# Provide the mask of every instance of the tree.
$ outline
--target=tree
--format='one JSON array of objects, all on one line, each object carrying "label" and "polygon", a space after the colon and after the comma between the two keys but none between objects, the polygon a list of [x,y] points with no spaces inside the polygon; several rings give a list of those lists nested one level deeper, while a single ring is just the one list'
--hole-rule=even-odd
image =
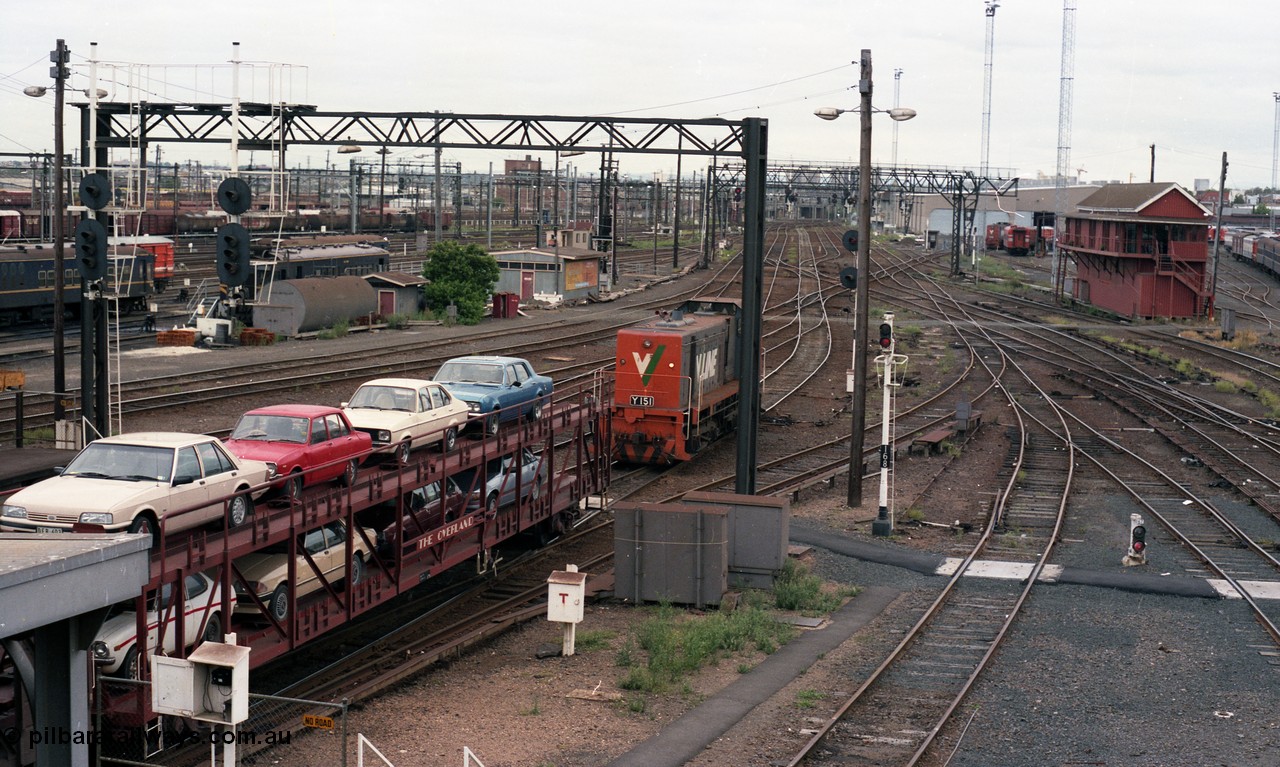
[{"label": "tree", "polygon": [[428,252],[428,260],[423,269],[423,276],[432,283],[423,290],[428,307],[438,316],[442,316],[450,302],[457,306],[459,323],[476,324],[484,317],[494,288],[500,275],[496,260],[476,244],[461,245],[455,241],[441,241]]},{"label": "tree", "polygon": [[1248,204],[1243,194],[1237,193],[1232,200],[1232,205],[1241,205]]}]

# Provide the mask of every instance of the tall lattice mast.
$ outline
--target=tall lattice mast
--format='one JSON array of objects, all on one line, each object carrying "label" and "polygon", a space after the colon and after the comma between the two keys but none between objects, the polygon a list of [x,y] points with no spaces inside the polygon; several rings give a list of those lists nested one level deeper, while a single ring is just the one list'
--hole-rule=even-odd
[{"label": "tall lattice mast", "polygon": [[1000,4],[994,0],[985,0],[985,14],[987,18],[984,70],[983,117],[982,121],[980,170],[982,178],[988,175],[990,133],[994,35],[994,23],[995,13]]},{"label": "tall lattice mast", "polygon": [[1072,125],[1075,37],[1075,9],[1070,0],[1064,0],[1062,29],[1059,114],[1054,206],[1055,216],[1055,240],[1053,272],[1056,276],[1055,284],[1057,294],[1061,295],[1065,280],[1065,267],[1059,259],[1059,250],[1056,246],[1057,231],[1060,231],[1068,203],[1067,199],[1068,177],[1071,172],[1070,149]]}]

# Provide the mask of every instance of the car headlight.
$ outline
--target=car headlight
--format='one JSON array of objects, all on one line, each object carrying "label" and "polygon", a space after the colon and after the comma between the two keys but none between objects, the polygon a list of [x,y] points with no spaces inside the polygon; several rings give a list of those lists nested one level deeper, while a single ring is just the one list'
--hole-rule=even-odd
[{"label": "car headlight", "polygon": [[109,662],[112,658],[109,648],[106,643],[100,640],[96,640],[91,645],[90,650],[93,657],[96,662]]},{"label": "car headlight", "polygon": [[105,512],[85,512],[80,515],[79,521],[83,524],[89,524],[104,525],[114,523],[114,518],[113,514]]},{"label": "car headlight", "polygon": [[480,412],[480,403],[476,402],[468,402],[467,404],[469,412],[475,413]]},{"label": "car headlight", "polygon": [[257,594],[263,590],[261,584],[257,582],[251,582],[247,584],[237,582],[234,587],[235,592],[240,595]]},{"label": "car headlight", "polygon": [[392,435],[389,430],[379,430],[376,434],[376,440],[381,443],[391,443]]},{"label": "car headlight", "polygon": [[28,515],[25,507],[7,504],[4,504],[0,512],[0,516],[25,519]]},{"label": "car headlight", "polygon": [[272,462],[266,462],[267,468],[267,479],[270,480],[275,479],[278,475],[278,467],[276,463]]}]

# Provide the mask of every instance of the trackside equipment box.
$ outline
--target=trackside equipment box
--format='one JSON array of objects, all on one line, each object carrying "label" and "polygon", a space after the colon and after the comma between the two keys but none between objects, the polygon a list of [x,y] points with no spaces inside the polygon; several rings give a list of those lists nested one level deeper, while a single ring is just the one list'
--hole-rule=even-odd
[{"label": "trackside equipment box", "polygon": [[727,587],[728,559],[728,514],[724,509],[681,504],[621,503],[615,505],[615,595],[638,603],[660,601],[699,606],[720,604]]},{"label": "trackside equipment box", "polygon": [[790,504],[788,499],[780,498],[708,492],[691,492],[683,496],[681,503],[697,507],[724,509],[728,515],[728,539],[729,545],[728,580],[730,587],[743,588],[772,589],[775,580],[786,562],[789,531]]}]

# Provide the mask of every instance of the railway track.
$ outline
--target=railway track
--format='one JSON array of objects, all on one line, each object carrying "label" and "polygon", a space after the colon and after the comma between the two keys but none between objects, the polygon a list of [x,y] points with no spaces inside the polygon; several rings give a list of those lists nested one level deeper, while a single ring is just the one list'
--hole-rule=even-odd
[{"label": "railway track", "polygon": [[[1010,352],[993,344],[1010,372],[999,378],[1001,396],[1006,398],[1017,419],[1019,438],[1000,474],[1003,484],[991,507],[986,528],[966,556],[955,564],[952,576],[931,605],[888,656],[792,759],[791,765],[919,764],[934,747],[943,752],[948,744],[936,741],[994,656],[1026,602],[1052,552],[1062,524],[1074,474],[1070,431],[1049,397],[1011,357]],[[963,577],[978,557],[995,556],[1022,568],[1019,578],[972,579]],[[997,372],[984,363],[993,379]]]}]

